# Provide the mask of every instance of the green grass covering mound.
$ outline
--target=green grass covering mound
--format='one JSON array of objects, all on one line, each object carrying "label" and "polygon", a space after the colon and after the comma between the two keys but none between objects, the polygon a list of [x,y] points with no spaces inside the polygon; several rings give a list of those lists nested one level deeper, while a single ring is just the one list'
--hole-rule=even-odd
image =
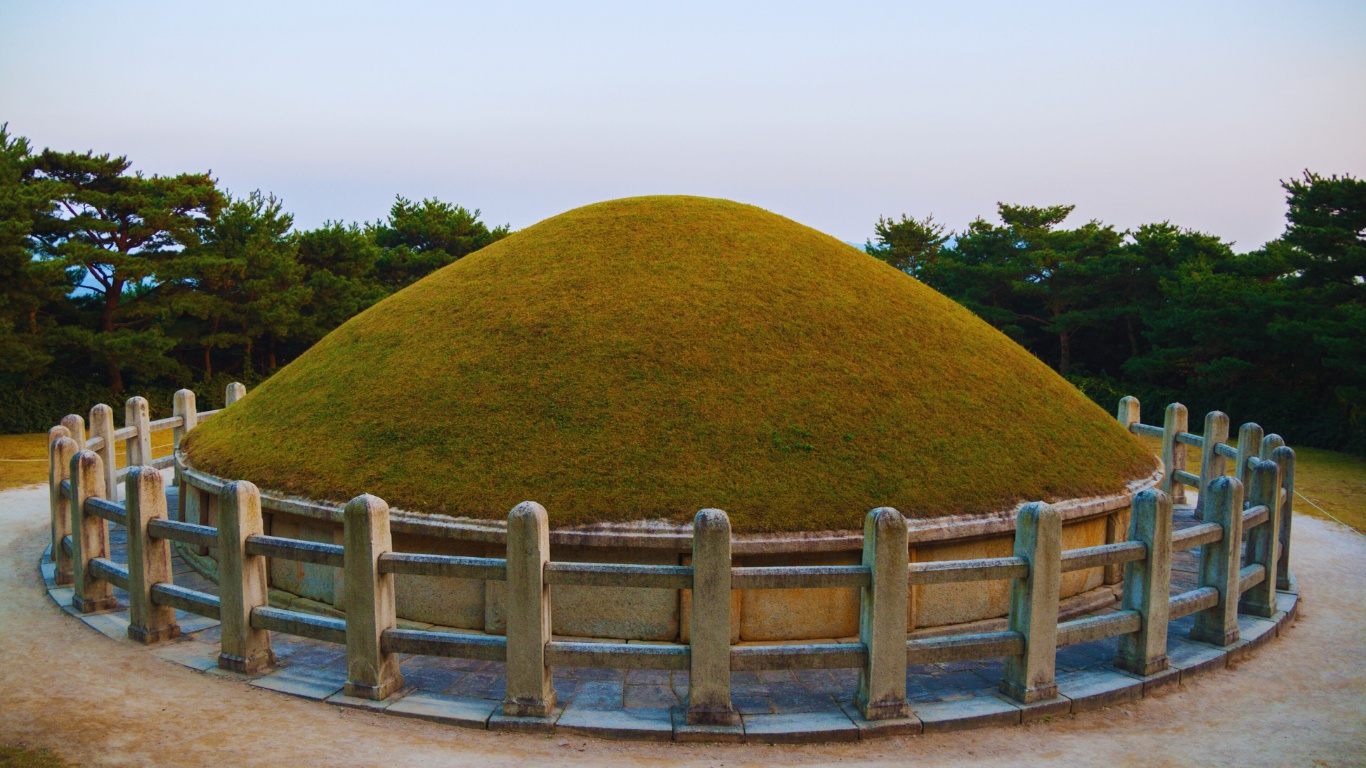
[{"label": "green grass covering mound", "polygon": [[240,402],[193,432],[187,446],[193,466],[274,489],[340,502],[367,491],[400,508],[497,520],[523,499],[542,502],[555,526],[648,519],[688,522],[699,508],[722,507],[739,531],[802,531],[859,528],[868,509],[886,504],[917,517],[1001,509],[1021,500],[1060,499],[1116,491],[1157,466],[1151,456],[1105,412],[1018,345],[939,293],[848,245],[782,217],[741,203],[690,197],[646,197],[598,203],[551,218],[477,252],[405,289],[343,325]]}]

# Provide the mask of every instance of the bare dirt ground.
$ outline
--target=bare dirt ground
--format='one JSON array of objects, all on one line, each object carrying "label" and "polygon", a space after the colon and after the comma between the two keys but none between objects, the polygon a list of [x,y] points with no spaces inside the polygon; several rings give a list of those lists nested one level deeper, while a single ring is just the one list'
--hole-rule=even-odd
[{"label": "bare dirt ground", "polygon": [[47,597],[36,569],[48,532],[45,486],[0,492],[0,743],[15,741],[48,748],[80,764],[106,766],[529,766],[560,765],[611,766],[693,765],[730,766],[856,764],[974,766],[1358,766],[1366,764],[1366,538],[1328,521],[1296,516],[1292,555],[1303,596],[1298,623],[1236,669],[1215,673],[1173,693],[1124,706],[1023,726],[838,745],[791,746],[636,744],[560,736],[511,735],[467,730],[348,710],[293,698],[189,670],[155,657],[130,642],[114,642],[62,613]]}]

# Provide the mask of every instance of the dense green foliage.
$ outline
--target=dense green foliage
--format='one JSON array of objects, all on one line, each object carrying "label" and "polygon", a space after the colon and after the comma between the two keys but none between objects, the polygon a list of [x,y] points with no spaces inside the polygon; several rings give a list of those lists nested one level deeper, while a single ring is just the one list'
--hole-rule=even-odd
[{"label": "dense green foliage", "polygon": [[[300,232],[278,199],[257,192],[233,198],[205,173],[145,177],[120,156],[42,150],[0,128],[0,431],[40,431],[67,412],[86,409],[93,394],[115,404],[130,392],[167,393],[185,385],[211,392],[224,377],[256,384],[348,319],[429,273],[508,235],[507,227],[490,228],[472,210],[435,200],[397,199],[384,220],[361,224],[334,222]],[[1051,365],[1107,408],[1122,394],[1138,394],[1151,409],[1171,400],[1185,401],[1196,415],[1210,407],[1227,409],[1236,421],[1257,420],[1296,443],[1366,452],[1366,181],[1308,173],[1284,183],[1289,205],[1285,234],[1255,251],[1238,254],[1221,238],[1162,222],[1123,232],[1097,221],[1067,227],[1071,207],[999,206],[999,224],[979,219],[957,234],[930,218],[880,218],[867,251],[962,303]]]},{"label": "dense green foliage", "polygon": [[207,173],[149,177],[131,171],[127,158],[74,152],[33,151],[27,141],[0,128],[0,431],[42,431],[68,411],[83,411],[95,401],[118,403],[129,391],[148,395],[157,411],[169,407],[169,393],[184,386],[212,392],[211,404],[221,400],[219,380],[228,377],[252,383],[264,378],[352,316],[429,273],[507,235],[507,227],[488,228],[477,212],[432,199],[416,203],[398,197],[385,221],[362,225],[329,222],[316,230],[298,231],[278,199],[255,192],[237,199],[223,192]]},{"label": "dense green foliage", "polygon": [[555,526],[661,518],[685,524],[701,507],[721,507],[741,531],[857,529],[869,509],[888,504],[916,517],[996,511],[1026,499],[1057,499],[1116,492],[1155,469],[1153,457],[1116,420],[1025,350],[954,302],[846,244],[777,215],[734,202],[692,197],[645,197],[597,203],[542,221],[425,278],[348,321],[232,407],[192,432],[185,447],[194,466],[282,491],[338,501],[371,492],[402,508],[499,520],[526,498],[544,503]]},{"label": "dense green foliage", "polygon": [[[1309,173],[1284,183],[1289,205],[1285,235],[1253,252],[1237,253],[1217,237],[1160,222],[1123,233],[1094,220],[1071,230],[1061,226],[1073,208],[999,206],[1000,225],[979,219],[951,238],[930,219],[881,220],[868,251],[960,302],[1035,353],[1107,407],[1124,394],[1136,394],[1152,408],[1180,399],[1196,412],[1221,407],[1238,420],[1256,420],[1295,443],[1366,452],[1366,180]],[[1160,424],[1160,413],[1148,412],[1144,421]]]}]

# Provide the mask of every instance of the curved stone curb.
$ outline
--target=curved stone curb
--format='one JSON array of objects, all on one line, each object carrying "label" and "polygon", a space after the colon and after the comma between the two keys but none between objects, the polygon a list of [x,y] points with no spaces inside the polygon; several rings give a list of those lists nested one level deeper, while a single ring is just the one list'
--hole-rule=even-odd
[{"label": "curved stone curb", "polygon": [[[1051,700],[1023,706],[996,695],[965,690],[960,698],[915,705],[911,718],[866,722],[847,701],[840,701],[840,711],[742,714],[739,727],[686,726],[680,707],[596,708],[571,702],[546,719],[502,717],[498,702],[407,688],[380,702],[344,696],[345,669],[330,665],[312,667],[296,664],[253,676],[217,668],[218,645],[194,637],[218,626],[218,622],[177,611],[182,631],[181,640],[148,647],[149,653],[206,674],[241,680],[253,686],[337,705],[465,727],[494,730],[557,731],[614,739],[693,742],[806,743],[845,741],[1016,724],[1111,706],[1184,685],[1189,680],[1237,662],[1278,636],[1295,618],[1299,601],[1298,588],[1292,573],[1289,590],[1276,592],[1279,610],[1271,620],[1239,615],[1240,640],[1224,648],[1172,636],[1168,641],[1169,669],[1144,679],[1106,665],[1057,676],[1058,696]],[[114,641],[128,643],[128,611],[83,614],[70,607],[72,588],[56,586],[49,547],[38,565],[50,598],[65,611]]]}]

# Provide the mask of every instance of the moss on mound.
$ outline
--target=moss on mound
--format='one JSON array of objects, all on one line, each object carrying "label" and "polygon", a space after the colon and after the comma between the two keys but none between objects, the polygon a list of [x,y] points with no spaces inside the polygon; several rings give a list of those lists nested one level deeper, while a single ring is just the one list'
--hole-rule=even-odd
[{"label": "moss on mound", "polygon": [[544,503],[554,526],[659,518],[685,523],[704,506],[726,509],[738,531],[858,529],[868,509],[885,504],[919,517],[999,509],[1022,500],[1067,498],[1115,491],[1156,467],[1152,457],[1108,415],[1032,355],[944,296],[853,247],[782,217],[745,204],[691,197],[646,197],[598,203],[548,219],[446,267],[347,322],[240,402],[193,432],[186,446],[193,466],[267,487],[335,501],[370,492],[401,508],[497,520],[526,498]]}]

